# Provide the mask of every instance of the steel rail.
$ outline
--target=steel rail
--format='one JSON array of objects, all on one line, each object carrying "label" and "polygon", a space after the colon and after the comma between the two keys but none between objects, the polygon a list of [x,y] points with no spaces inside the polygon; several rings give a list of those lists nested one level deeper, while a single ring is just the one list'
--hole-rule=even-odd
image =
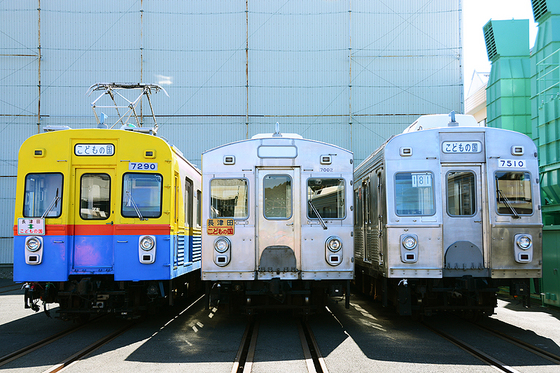
[{"label": "steel rail", "polygon": [[477,327],[500,338],[504,340],[528,351],[539,356],[556,364],[560,364],[560,356],[554,354],[550,352],[524,341],[517,338],[483,325],[476,323],[474,323]]},{"label": "steel rail", "polygon": [[307,321],[302,319],[298,326],[300,337],[308,372],[313,373],[328,373],[328,369],[324,360],[321,354],[315,338],[313,333]]},{"label": "steel rail", "polygon": [[78,330],[83,328],[89,323],[87,323],[72,327],[48,337],[8,354],[0,357],[0,367],[12,361],[20,358],[30,353],[51,343],[61,338],[73,333]]},{"label": "steel rail", "polygon": [[426,328],[467,352],[475,357],[491,366],[496,368],[504,372],[511,373],[520,373],[519,371],[494,358],[480,350],[450,335],[423,322],[422,323]]},{"label": "steel rail", "polygon": [[256,342],[258,334],[258,329],[259,325],[254,316],[249,319],[249,320],[242,338],[239,349],[234,361],[232,368],[231,373],[251,372],[256,346]]}]

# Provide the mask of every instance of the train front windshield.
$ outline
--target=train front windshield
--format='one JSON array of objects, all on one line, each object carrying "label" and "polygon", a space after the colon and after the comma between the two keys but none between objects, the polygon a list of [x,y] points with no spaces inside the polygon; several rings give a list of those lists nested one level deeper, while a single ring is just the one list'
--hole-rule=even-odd
[{"label": "train front windshield", "polygon": [[211,218],[220,218],[224,217],[235,218],[244,218],[248,217],[248,187],[247,180],[243,179],[215,179],[210,182],[211,206]]},{"label": "train front windshield", "polygon": [[142,174],[128,173],[123,176],[122,213],[122,217],[143,218],[156,218],[161,216],[162,183],[163,179],[161,175],[157,174]]},{"label": "train front windshield", "polygon": [[518,172],[498,172],[495,174],[496,188],[497,210],[498,214],[511,215],[526,214],[532,214],[533,210],[531,187],[531,181],[530,174],[526,172]]},{"label": "train front windshield", "polygon": [[399,216],[418,216],[435,215],[434,191],[432,186],[433,174],[429,172],[408,172],[395,174],[395,191],[396,213]]},{"label": "train front windshield", "polygon": [[62,174],[56,173],[36,173],[26,175],[25,184],[25,193],[23,217],[41,217],[45,214],[48,217],[58,217],[61,215],[62,197],[62,190],[63,178]]},{"label": "train front windshield", "polygon": [[308,181],[307,193],[309,202],[307,208],[307,215],[309,218],[316,219],[318,218],[313,207],[314,207],[321,217],[325,219],[343,219],[345,216],[345,184],[344,179],[310,178]]}]

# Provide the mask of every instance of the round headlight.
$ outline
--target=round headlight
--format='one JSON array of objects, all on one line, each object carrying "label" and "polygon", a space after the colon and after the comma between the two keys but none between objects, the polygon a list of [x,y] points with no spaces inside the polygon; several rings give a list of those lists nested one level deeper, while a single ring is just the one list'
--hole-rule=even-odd
[{"label": "round headlight", "polygon": [[326,242],[327,247],[330,251],[334,252],[338,252],[342,247],[342,245],[341,240],[337,237],[329,237]]},{"label": "round headlight", "polygon": [[141,249],[145,251],[149,251],[153,249],[155,244],[155,243],[154,239],[150,236],[143,236],[140,241],[140,245]]},{"label": "round headlight", "polygon": [[229,249],[231,245],[230,240],[225,237],[221,237],[217,239],[216,239],[214,243],[214,247],[217,252],[222,253],[223,253]]},{"label": "round headlight", "polygon": [[517,245],[522,249],[526,250],[527,249],[531,246],[531,238],[528,236],[524,235],[517,238]]},{"label": "round headlight", "polygon": [[41,248],[41,242],[38,238],[34,237],[30,237],[25,243],[28,250],[32,252],[35,252]]},{"label": "round headlight", "polygon": [[415,237],[411,236],[406,236],[402,241],[402,245],[403,245],[405,249],[412,250],[417,246],[417,241]]}]

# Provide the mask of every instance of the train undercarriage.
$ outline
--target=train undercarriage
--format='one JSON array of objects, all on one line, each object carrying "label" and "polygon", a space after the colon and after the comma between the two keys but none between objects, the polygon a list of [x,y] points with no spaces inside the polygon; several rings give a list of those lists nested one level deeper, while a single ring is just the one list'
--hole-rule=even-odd
[{"label": "train undercarriage", "polygon": [[207,304],[209,308],[220,304],[226,306],[230,313],[238,313],[253,314],[267,310],[292,309],[296,313],[307,315],[314,313],[320,308],[325,306],[330,299],[336,302],[345,301],[345,307],[349,308],[350,294],[350,280],[333,282],[334,281],[286,281],[278,279],[251,281],[230,281],[206,282],[206,288]]},{"label": "train undercarriage", "polygon": [[400,315],[408,315],[429,316],[441,311],[449,311],[458,313],[469,318],[477,319],[481,317],[492,315],[497,304],[497,294],[501,288],[509,288],[509,295],[520,298],[526,307],[530,307],[530,279],[494,279],[469,276],[457,277],[446,277],[438,279],[408,279],[377,277],[369,275],[362,271],[357,270],[355,282],[357,288],[360,292],[373,297],[381,302],[384,307],[393,306]]},{"label": "train undercarriage", "polygon": [[145,314],[155,313],[161,307],[167,305],[173,305],[177,299],[191,295],[200,290],[200,271],[195,271],[171,280],[149,281],[114,281],[113,275],[86,276],[88,275],[70,276],[67,282],[28,282],[25,287],[24,306],[35,311],[40,311],[40,301],[47,315],[51,316],[47,304],[58,303],[59,307],[56,311],[55,317],[65,320],[84,321],[93,315],[113,314],[118,317],[129,319],[138,318]]}]

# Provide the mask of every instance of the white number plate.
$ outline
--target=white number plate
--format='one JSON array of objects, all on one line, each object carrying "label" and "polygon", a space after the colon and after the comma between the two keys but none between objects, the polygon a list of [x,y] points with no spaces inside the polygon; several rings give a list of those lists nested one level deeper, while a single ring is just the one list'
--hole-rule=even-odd
[{"label": "white number plate", "polygon": [[482,150],[482,143],[479,141],[469,141],[467,142],[443,142],[443,149],[442,149],[444,153],[480,153]]},{"label": "white number plate", "polygon": [[154,171],[158,170],[158,163],[140,162],[130,162],[129,165],[129,170],[141,170]]},{"label": "white number plate", "polygon": [[432,175],[429,173],[412,173],[412,187],[416,188],[421,187],[431,187],[432,185]]},{"label": "white number plate", "polygon": [[114,155],[115,149],[114,144],[75,144],[75,155],[80,156],[110,156]]},{"label": "white number plate", "polygon": [[45,228],[44,219],[38,218],[18,218],[18,235],[45,235]]},{"label": "white number plate", "polygon": [[526,168],[526,161],[524,160],[518,160],[504,159],[500,159],[498,160],[499,164],[499,168]]}]

